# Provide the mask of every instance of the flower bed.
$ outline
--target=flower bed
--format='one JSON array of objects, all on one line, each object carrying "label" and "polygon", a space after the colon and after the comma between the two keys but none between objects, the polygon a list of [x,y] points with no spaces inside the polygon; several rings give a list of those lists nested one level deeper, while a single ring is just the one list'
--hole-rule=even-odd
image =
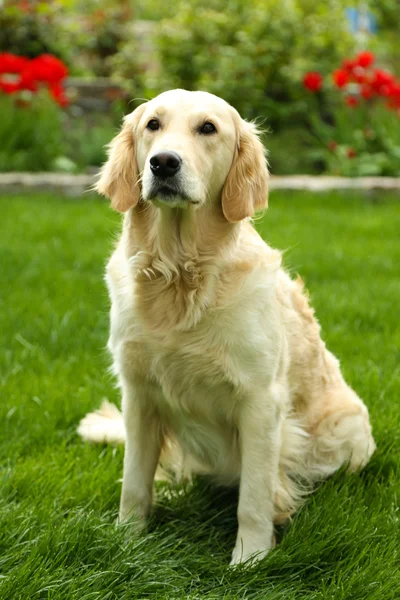
[{"label": "flower bed", "polygon": [[[95,88],[94,108],[87,98],[78,98],[79,91],[73,79],[67,87],[68,68],[60,59],[47,53],[32,59],[8,53],[0,53],[0,109],[2,116],[0,123],[0,136],[2,143],[0,150],[0,171],[50,171],[75,172],[83,170],[92,165],[98,166],[104,161],[105,155],[104,147],[113,136],[122,113],[118,100],[123,104],[124,98],[116,87],[111,88],[112,98],[105,97]],[[99,114],[95,111],[105,107],[108,114]],[[84,114],[83,103],[87,103],[89,114]],[[73,100],[74,105],[66,111]]]},{"label": "flower bed", "polygon": [[56,167],[57,162],[63,153],[62,111],[69,103],[65,93],[63,83],[68,74],[68,69],[62,61],[52,55],[44,54],[32,59],[4,52],[0,54],[0,108],[2,116],[0,124],[0,138],[2,142],[0,150],[0,171],[25,170],[48,170]]},{"label": "flower bed", "polygon": [[[293,120],[288,118],[285,127],[266,136],[265,143],[270,150],[272,172],[276,174],[319,173],[342,176],[399,176],[400,169],[400,80],[376,62],[375,54],[365,50],[355,57],[343,60],[342,64],[326,76],[316,70],[304,74],[302,95],[308,104],[307,124],[300,120],[293,129]],[[111,139],[126,106],[127,96],[119,86],[110,86],[109,81],[102,80],[100,87],[87,82],[79,92],[79,80],[72,80],[67,84],[68,68],[59,58],[45,53],[32,59],[8,53],[0,53],[0,107],[3,117],[0,127],[0,135],[3,142],[0,151],[0,171],[47,171],[78,172],[92,165],[99,166],[104,159],[104,145]],[[72,100],[73,108],[66,110]]]},{"label": "flower bed", "polygon": [[309,72],[304,75],[303,85],[314,97],[310,104],[310,129],[315,139],[320,143],[321,151],[320,156],[328,173],[350,176],[377,175],[399,176],[400,172],[400,79],[387,70],[376,66],[376,57],[371,51],[363,51],[353,58],[345,59],[340,67],[335,70],[326,79],[320,72]]}]

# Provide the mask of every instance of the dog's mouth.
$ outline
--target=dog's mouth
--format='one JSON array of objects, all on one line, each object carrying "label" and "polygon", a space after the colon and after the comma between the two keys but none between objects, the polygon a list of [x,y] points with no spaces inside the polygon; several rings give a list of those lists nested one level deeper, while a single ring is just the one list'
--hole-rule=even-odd
[{"label": "dog's mouth", "polygon": [[146,199],[155,202],[159,201],[159,202],[173,206],[188,204],[195,204],[198,203],[189,197],[184,190],[182,190],[181,186],[171,182],[153,182],[153,183]]}]

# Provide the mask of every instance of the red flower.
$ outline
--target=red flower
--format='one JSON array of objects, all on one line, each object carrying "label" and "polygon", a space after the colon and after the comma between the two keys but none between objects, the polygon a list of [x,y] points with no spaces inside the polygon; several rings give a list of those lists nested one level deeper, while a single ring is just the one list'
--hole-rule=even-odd
[{"label": "red flower", "polygon": [[332,140],[328,143],[328,149],[332,151],[332,152],[335,151],[338,145],[336,141]]},{"label": "red flower", "polygon": [[356,62],[360,67],[367,68],[371,66],[375,61],[375,56],[372,52],[368,51],[364,51],[360,53],[359,53],[357,57],[356,58]]},{"label": "red flower", "polygon": [[350,74],[352,74],[353,70],[354,69],[356,65],[356,61],[351,59],[344,59],[342,63],[342,68]]},{"label": "red flower", "polygon": [[323,79],[322,75],[318,72],[310,72],[306,73],[303,79],[303,83],[304,87],[313,92],[316,92],[320,90],[323,84]]},{"label": "red flower", "polygon": [[21,90],[28,90],[33,92],[37,90],[38,86],[36,81],[34,77],[34,73],[32,71],[28,66],[21,74],[20,80],[19,82],[19,86]]},{"label": "red flower", "polygon": [[362,84],[360,92],[362,97],[367,100],[374,96],[374,90],[368,85],[366,84]]},{"label": "red flower", "polygon": [[5,53],[0,53],[0,74],[18,74],[22,72],[26,67],[29,62],[29,60],[24,57],[14,55],[14,54],[3,52]]},{"label": "red flower", "polygon": [[345,101],[348,106],[352,108],[358,106],[359,102],[359,101],[356,97],[349,95],[350,96],[346,96]]},{"label": "red flower", "polygon": [[387,87],[383,89],[383,94],[381,91],[384,86],[391,86],[394,82],[394,78],[391,73],[381,69],[376,69],[373,75],[371,82],[371,86],[377,94],[382,95],[386,95]]},{"label": "red flower", "polygon": [[333,72],[332,77],[335,84],[338,88],[341,88],[346,86],[350,79],[349,74],[346,70],[340,69],[338,69]]},{"label": "red flower", "polygon": [[351,159],[352,158],[356,157],[357,154],[356,151],[352,148],[351,147],[347,149],[347,157]]},{"label": "red flower", "polygon": [[390,95],[397,96],[399,96],[400,98],[400,80],[396,81],[394,81],[390,87]]},{"label": "red flower", "polygon": [[68,69],[64,63],[56,57],[48,54],[43,54],[29,62],[34,76],[37,81],[47,83],[49,84],[58,83],[68,76]]},{"label": "red flower", "polygon": [[11,82],[1,81],[0,79],[0,90],[7,94],[12,94],[20,90],[19,85],[17,82]]},{"label": "red flower", "polygon": [[394,82],[390,87],[388,100],[387,104],[388,104],[389,108],[400,108],[400,82]]},{"label": "red flower", "polygon": [[391,89],[390,85],[385,84],[381,86],[379,90],[379,94],[386,97],[390,95],[390,91]]},{"label": "red flower", "polygon": [[50,94],[53,98],[60,106],[65,107],[70,103],[61,84],[62,80],[68,75],[68,70],[64,63],[56,57],[48,54],[44,54],[32,60],[28,59],[8,53],[0,53],[0,91],[9,95],[21,90],[36,91],[39,83],[45,83],[49,88]]},{"label": "red flower", "polygon": [[69,100],[65,93],[63,86],[58,83],[53,83],[55,84],[51,84],[49,89],[51,95],[54,99],[61,107],[65,107],[69,105]]}]

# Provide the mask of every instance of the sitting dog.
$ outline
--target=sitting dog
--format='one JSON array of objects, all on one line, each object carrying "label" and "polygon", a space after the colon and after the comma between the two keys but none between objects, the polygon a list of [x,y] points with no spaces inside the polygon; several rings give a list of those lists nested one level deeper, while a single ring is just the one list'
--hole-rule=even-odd
[{"label": "sitting dog", "polygon": [[209,93],[172,90],[142,105],[126,117],[121,131],[110,144],[109,156],[96,185],[98,192],[110,198],[113,208],[124,213],[122,236],[108,264],[106,278],[111,298],[111,331],[108,345],[122,392],[122,419],[112,406],[86,416],[78,429],[83,438],[101,441],[126,441],[120,519],[145,519],[151,509],[153,481],[158,463],[180,451],[185,472],[210,474],[221,484],[239,484],[238,531],[231,564],[262,558],[273,546],[273,525],[294,512],[302,502],[304,486],[326,477],[346,463],[351,472],[364,466],[375,449],[367,408],[343,379],[338,361],[326,348],[320,337],[320,328],[299,279],[294,282],[281,267],[281,255],[262,240],[251,223],[250,217],[267,206],[268,172],[263,146],[254,125],[243,120],[232,106]]}]

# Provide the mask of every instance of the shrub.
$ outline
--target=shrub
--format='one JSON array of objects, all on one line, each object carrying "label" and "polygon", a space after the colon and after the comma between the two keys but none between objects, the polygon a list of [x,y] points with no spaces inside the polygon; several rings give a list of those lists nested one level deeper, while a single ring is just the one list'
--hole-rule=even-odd
[{"label": "shrub", "polygon": [[0,52],[12,52],[32,58],[45,53],[68,59],[69,54],[68,43],[63,26],[57,21],[61,6],[56,6],[57,3],[39,2],[33,2],[26,0],[16,3],[10,3],[0,10]]},{"label": "shrub", "polygon": [[4,95],[0,97],[0,108],[2,117],[0,121],[0,138],[2,142],[0,149],[0,171],[31,171],[52,170],[58,157],[62,154],[63,146],[62,121],[59,107],[51,99],[44,89],[37,94],[28,100]]},{"label": "shrub", "polygon": [[[126,58],[123,65],[118,65],[117,71],[133,82],[134,95],[152,96],[168,88],[181,87],[189,89],[203,89],[221,96],[236,107],[246,118],[266,117],[275,130],[283,124],[305,119],[307,108],[301,83],[304,70],[330,69],[353,45],[353,40],[346,30],[345,18],[340,3],[333,0],[316,4],[305,0],[211,0],[205,4],[202,0],[181,0],[175,7],[175,18],[162,20],[156,27],[156,43],[159,67],[138,74],[135,47],[134,42],[130,42],[130,52],[122,49]],[[129,60],[132,66],[129,73]]]},{"label": "shrub", "polygon": [[116,6],[106,9],[97,9],[84,16],[82,23],[82,30],[83,36],[81,42],[81,48],[87,55],[88,63],[95,74],[99,76],[111,76],[111,71],[109,58],[116,54],[123,41],[127,38],[126,15],[126,10],[124,6]]}]

